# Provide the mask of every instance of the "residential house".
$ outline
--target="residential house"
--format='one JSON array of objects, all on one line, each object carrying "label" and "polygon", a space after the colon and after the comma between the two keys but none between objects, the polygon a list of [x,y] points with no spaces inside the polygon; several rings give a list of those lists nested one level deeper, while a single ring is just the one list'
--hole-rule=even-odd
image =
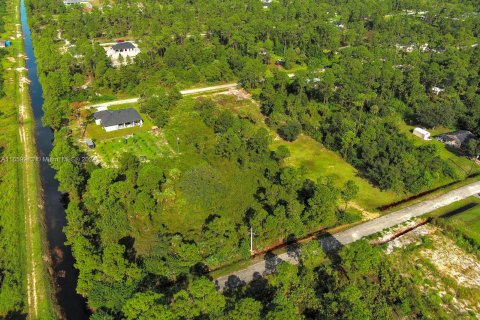
[{"label": "residential house", "polygon": [[85,0],[63,0],[64,5],[68,6],[73,5],[82,5],[86,7],[88,9],[92,9],[92,5],[89,1]]},{"label": "residential house", "polygon": [[438,136],[437,139],[445,144],[459,149],[463,146],[471,139],[475,137],[472,132],[465,130],[460,130],[455,132],[443,134]]},{"label": "residential house", "polygon": [[108,48],[106,52],[107,56],[111,58],[114,65],[118,65],[119,63],[119,59],[121,56],[124,60],[124,63],[126,63],[127,58],[133,58],[140,53],[140,49],[132,42],[126,41],[125,42],[121,42],[117,43],[109,48]]},{"label": "residential house", "polygon": [[127,128],[135,126],[143,126],[143,120],[140,115],[135,109],[131,108],[126,109],[116,110],[105,110],[96,112],[93,116],[96,124],[102,126],[104,130],[108,132],[115,131],[120,129]]}]

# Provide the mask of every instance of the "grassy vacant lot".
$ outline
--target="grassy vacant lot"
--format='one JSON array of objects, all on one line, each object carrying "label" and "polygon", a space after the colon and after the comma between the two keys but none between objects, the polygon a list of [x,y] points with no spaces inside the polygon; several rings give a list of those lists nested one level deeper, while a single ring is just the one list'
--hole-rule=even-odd
[{"label": "grassy vacant lot", "polygon": [[451,205],[432,212],[429,216],[438,217],[447,221],[449,225],[453,227],[469,238],[473,239],[476,243],[480,243],[480,199],[476,197],[471,197],[466,199],[456,202]]},{"label": "grassy vacant lot", "polygon": [[247,118],[258,125],[270,130],[272,138],[272,148],[276,149],[281,145],[285,145],[290,150],[291,156],[284,161],[285,165],[298,168],[303,171],[305,177],[314,180],[326,176],[333,175],[340,186],[350,179],[356,182],[360,189],[358,197],[356,201],[362,208],[369,210],[398,201],[406,197],[406,194],[400,194],[389,191],[382,191],[370,184],[367,180],[360,177],[357,170],[336,153],[325,148],[322,144],[307,136],[301,135],[295,142],[288,142],[282,139],[264,123],[264,117],[260,112],[258,104],[251,100],[246,100],[236,101],[234,97],[230,96],[218,96],[214,98],[219,107],[229,109],[235,113],[240,117]]},{"label": "grassy vacant lot", "polygon": [[[284,161],[285,165],[301,169],[305,177],[314,180],[326,176],[333,175],[340,186],[348,180],[353,180],[360,188],[356,203],[364,209],[371,210],[410,198],[413,194],[403,193],[396,193],[392,191],[382,191],[360,176],[359,172],[336,153],[325,148],[322,144],[307,136],[301,135],[295,142],[288,142],[282,139],[264,123],[264,117],[260,112],[258,104],[252,100],[245,100],[237,101],[234,96],[220,95],[212,96],[220,108],[231,110],[240,117],[249,119],[257,125],[270,130],[273,141],[272,146],[274,150],[283,144],[290,150],[291,156]],[[435,140],[425,141],[419,139],[411,134],[412,127],[401,122],[400,128],[417,146],[430,143],[435,144],[441,158],[449,161],[456,170],[461,179],[480,171],[479,167],[469,159],[454,154],[447,150],[441,142]],[[435,182],[433,189],[446,185],[454,181],[450,179],[442,179]],[[450,130],[443,128],[438,128],[433,134],[448,132]]]},{"label": "grassy vacant lot", "polygon": [[400,194],[389,191],[382,191],[370,184],[367,180],[360,177],[357,170],[336,153],[325,148],[322,144],[307,136],[301,135],[296,141],[289,143],[277,137],[273,143],[275,148],[281,145],[287,146],[290,151],[291,156],[285,160],[285,164],[294,167],[299,168],[304,172],[306,177],[315,180],[322,176],[329,176],[333,175],[340,186],[351,178],[359,187],[359,193],[356,202],[362,207],[369,210],[401,200],[405,195]]}]

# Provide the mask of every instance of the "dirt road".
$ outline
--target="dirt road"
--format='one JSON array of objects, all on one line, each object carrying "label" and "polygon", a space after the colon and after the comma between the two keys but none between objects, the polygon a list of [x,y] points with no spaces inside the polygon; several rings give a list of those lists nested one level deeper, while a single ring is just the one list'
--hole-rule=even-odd
[{"label": "dirt road", "polygon": [[[38,223],[36,217],[37,211],[35,207],[37,196],[34,191],[32,195],[31,184],[36,182],[31,181],[31,176],[35,169],[29,161],[23,161],[23,182],[24,198],[25,226],[27,273],[27,296],[28,314],[30,318],[35,319],[38,317],[38,300],[40,295],[37,288],[38,278],[38,267],[37,262],[40,258],[35,256],[34,241],[35,232],[33,229],[34,224]],[[27,131],[25,124],[29,118],[29,114],[25,109],[25,94],[24,96],[26,81],[26,74],[23,68],[23,62],[19,56],[18,61],[19,70],[18,81],[20,97],[19,112],[19,134],[23,152],[22,156],[28,159],[37,155],[30,147],[35,144],[31,139],[31,133]],[[17,32],[21,32],[20,25],[17,25]]]},{"label": "dirt road", "polygon": [[[208,92],[222,90],[226,90],[237,87],[239,83],[230,83],[228,84],[221,85],[206,87],[198,88],[182,90],[179,92],[183,95],[189,95]],[[139,98],[132,98],[128,99],[118,100],[102,103],[86,106],[87,109],[94,108],[96,109],[101,108],[107,108],[116,105],[129,104],[138,102]]]},{"label": "dirt road", "polygon": [[[334,250],[363,238],[407,221],[412,218],[420,216],[455,202],[480,193],[480,182],[476,182],[469,185],[456,189],[434,199],[425,201],[366,222],[345,231],[337,233],[331,236],[320,240],[321,246],[327,250]],[[271,273],[275,271],[275,266],[284,261],[298,265],[300,252],[298,248],[289,252],[267,258],[244,269],[240,270],[219,278],[215,281],[219,290],[230,287],[234,287],[243,283],[247,283],[257,278]]]}]

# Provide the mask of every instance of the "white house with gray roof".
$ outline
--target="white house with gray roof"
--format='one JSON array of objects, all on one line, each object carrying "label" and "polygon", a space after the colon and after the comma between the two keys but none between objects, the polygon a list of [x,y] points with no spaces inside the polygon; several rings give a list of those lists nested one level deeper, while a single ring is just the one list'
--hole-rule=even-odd
[{"label": "white house with gray roof", "polygon": [[131,108],[116,110],[104,110],[96,112],[93,116],[96,124],[102,126],[105,131],[108,132],[115,131],[120,129],[143,125],[143,120],[140,115],[135,109]]},{"label": "white house with gray roof", "polygon": [[89,1],[85,0],[65,0],[63,1],[64,5],[68,6],[73,5],[83,5],[88,8],[91,9],[92,9],[92,5]]},{"label": "white house with gray roof", "polygon": [[127,41],[125,42],[119,42],[107,49],[106,53],[109,58],[111,59],[113,64],[115,65],[119,65],[120,64],[119,60],[121,56],[124,60],[124,64],[127,63],[127,58],[131,58],[132,59],[137,55],[140,53],[140,49],[132,42]]}]

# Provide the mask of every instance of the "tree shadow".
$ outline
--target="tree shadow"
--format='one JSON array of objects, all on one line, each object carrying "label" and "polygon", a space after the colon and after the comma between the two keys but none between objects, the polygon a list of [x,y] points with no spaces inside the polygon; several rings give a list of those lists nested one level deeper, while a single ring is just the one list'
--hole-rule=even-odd
[{"label": "tree shadow", "polygon": [[[223,290],[227,292],[228,292],[236,288],[245,285],[245,282],[242,280],[236,275],[230,275],[227,279],[227,280],[224,284]],[[218,281],[216,281],[217,290],[218,289],[220,288]]]},{"label": "tree shadow", "polygon": [[287,237],[286,242],[289,243],[286,247],[287,251],[287,255],[291,258],[295,259],[296,261],[300,261],[301,247],[299,243],[295,241],[297,240],[295,236],[296,235],[291,234]]},{"label": "tree shadow", "polygon": [[261,274],[256,271],[253,275],[253,279],[248,285],[245,291],[245,297],[249,297],[262,302],[264,305],[268,302],[272,300],[273,296],[274,296],[275,290]]},{"label": "tree shadow", "polygon": [[124,246],[125,246],[125,251],[124,256],[128,261],[133,262],[136,260],[136,251],[134,247],[135,240],[136,239],[130,236],[127,236],[122,238],[117,242],[120,244]]},{"label": "tree shadow", "polygon": [[140,283],[139,284],[139,289],[143,290],[150,289],[154,289],[162,293],[166,293],[168,291],[165,289],[171,286],[173,282],[169,279],[167,277],[150,273],[147,273]]},{"label": "tree shadow", "polygon": [[321,248],[322,248],[325,253],[330,259],[331,261],[335,263],[339,261],[340,259],[338,252],[343,246],[343,244],[338,241],[331,233],[327,232],[320,236],[318,240]]},{"label": "tree shadow", "polygon": [[265,263],[265,270],[263,273],[263,275],[267,275],[272,273],[275,272],[277,265],[284,261],[277,256],[279,255],[277,255],[272,252],[267,252],[264,257]]},{"label": "tree shadow", "polygon": [[28,315],[20,312],[21,311],[13,311],[6,314],[5,318],[0,318],[0,319],[11,320],[26,320]]},{"label": "tree shadow", "polygon": [[454,216],[472,208],[476,207],[479,204],[475,203],[470,203],[463,206],[452,211],[446,213],[440,216],[440,218],[448,218]]},{"label": "tree shadow", "polygon": [[190,268],[190,270],[191,274],[196,278],[202,277],[206,277],[210,279],[211,279],[211,276],[209,274],[209,268],[205,263],[199,262]]},{"label": "tree shadow", "polygon": [[[465,151],[461,148],[450,145],[444,143],[445,148],[450,152],[454,154],[459,157],[466,156],[466,155]],[[466,143],[465,141],[464,144]]]}]

